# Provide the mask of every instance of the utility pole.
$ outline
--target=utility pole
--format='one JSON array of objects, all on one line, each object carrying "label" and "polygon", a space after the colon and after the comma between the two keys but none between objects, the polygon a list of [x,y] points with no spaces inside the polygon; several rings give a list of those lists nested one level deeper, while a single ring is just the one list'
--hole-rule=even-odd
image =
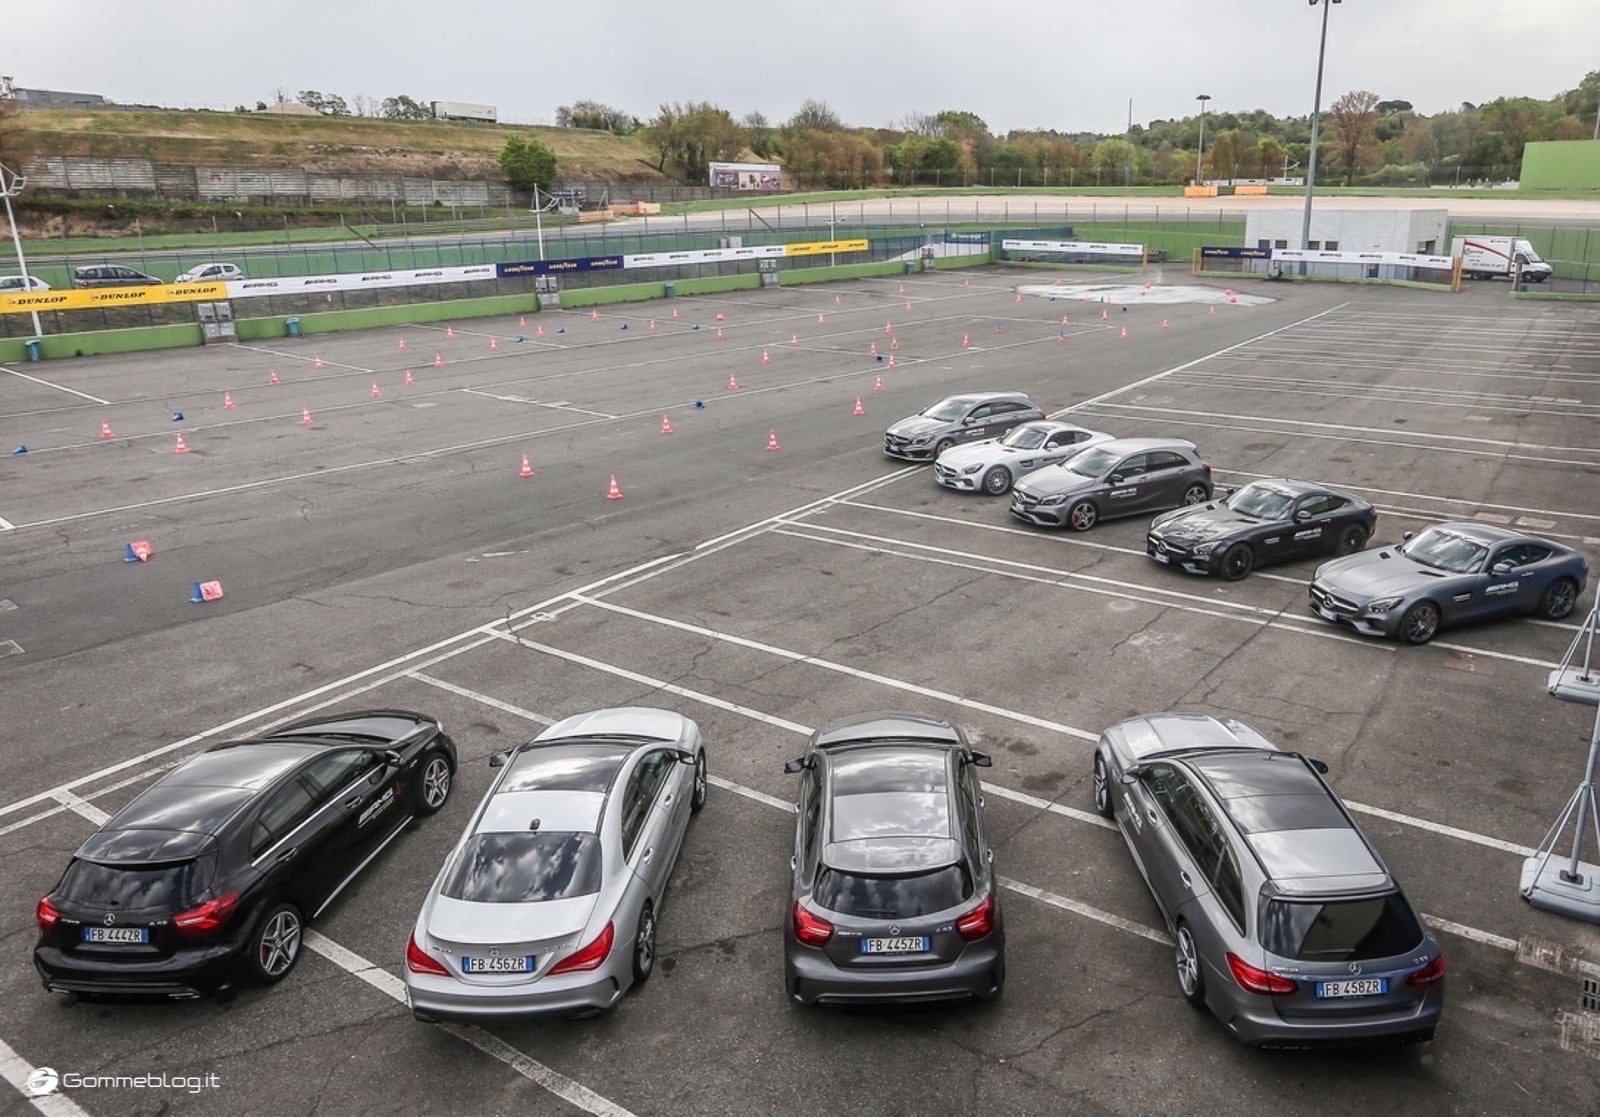
[{"label": "utility pole", "polygon": [[[23,278],[23,294],[32,293],[25,259],[11,204],[11,197],[19,194],[26,184],[26,178],[9,171],[4,165],[0,163],[0,197],[4,198],[6,214],[14,246],[20,272]],[[30,311],[34,338],[42,337],[41,326],[37,311]]]},{"label": "utility pole", "polygon": [[[1323,13],[1315,89],[1306,182],[1306,190],[1300,248],[1305,251],[1309,243],[1317,161],[1320,118],[1320,101],[1322,89],[1328,20],[1328,15],[1332,5],[1342,0],[1321,0],[1323,4]],[[1319,0],[1309,0],[1313,7]]]}]

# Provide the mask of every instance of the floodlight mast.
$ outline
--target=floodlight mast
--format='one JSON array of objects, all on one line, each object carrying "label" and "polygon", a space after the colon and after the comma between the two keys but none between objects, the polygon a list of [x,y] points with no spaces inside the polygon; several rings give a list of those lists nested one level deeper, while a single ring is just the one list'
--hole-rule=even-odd
[{"label": "floodlight mast", "polygon": [[1196,97],[1201,107],[1199,141],[1196,164],[1195,186],[1200,186],[1204,184],[1202,165],[1204,148],[1204,135],[1206,104],[1211,98],[1210,94],[1202,93]]},{"label": "floodlight mast", "polygon": [[[1307,165],[1306,190],[1300,247],[1304,251],[1309,247],[1320,125],[1320,103],[1322,90],[1329,10],[1332,5],[1342,0],[1321,0],[1323,4],[1323,13],[1312,117],[1309,155]],[[1316,6],[1320,0],[1309,0],[1311,6]]]},{"label": "floodlight mast", "polygon": [[[30,293],[32,288],[26,263],[11,204],[12,196],[20,193],[26,184],[26,178],[8,170],[4,165],[0,163],[0,197],[4,198],[6,213],[20,272],[23,278],[23,294]],[[42,331],[37,311],[30,311],[34,338],[42,338]]]}]

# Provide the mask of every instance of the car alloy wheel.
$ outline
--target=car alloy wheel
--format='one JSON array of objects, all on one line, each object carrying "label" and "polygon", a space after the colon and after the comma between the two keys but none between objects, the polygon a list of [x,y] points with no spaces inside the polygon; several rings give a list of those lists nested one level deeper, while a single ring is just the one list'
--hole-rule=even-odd
[{"label": "car alloy wheel", "polygon": [[1068,525],[1077,531],[1083,532],[1092,528],[1098,520],[1098,512],[1096,507],[1092,502],[1083,501],[1073,505],[1068,514]]},{"label": "car alloy wheel", "polygon": [[1336,549],[1336,553],[1341,556],[1349,555],[1358,552],[1364,547],[1367,537],[1365,530],[1357,525],[1350,525],[1339,536]]},{"label": "car alloy wheel", "polygon": [[1558,620],[1567,617],[1574,609],[1578,595],[1577,583],[1568,578],[1560,578],[1546,590],[1540,606],[1540,616],[1550,620]]},{"label": "car alloy wheel", "polygon": [[1194,484],[1187,489],[1183,496],[1183,505],[1190,506],[1200,504],[1210,500],[1210,494],[1204,485]]},{"label": "car alloy wheel", "polygon": [[655,949],[656,923],[652,903],[647,900],[641,912],[637,929],[634,938],[634,946],[632,963],[634,982],[641,983],[647,980],[653,971],[655,960]]},{"label": "car alloy wheel", "polygon": [[1230,581],[1239,581],[1246,577],[1253,567],[1253,552],[1249,544],[1239,543],[1230,548],[1224,555],[1221,562],[1221,574],[1224,579]]},{"label": "car alloy wheel", "polygon": [[953,444],[953,440],[947,439],[942,439],[936,445],[934,449],[934,457],[936,458],[940,456],[949,449]]},{"label": "car alloy wheel", "polygon": [[693,780],[693,788],[690,805],[693,812],[699,812],[705,804],[708,791],[707,760],[703,751],[696,757]]},{"label": "car alloy wheel", "polygon": [[1429,641],[1436,633],[1440,619],[1438,607],[1431,602],[1423,601],[1412,606],[1401,619],[1400,633],[1405,642],[1412,645],[1420,645]]},{"label": "car alloy wheel", "polygon": [[1097,754],[1094,761],[1093,772],[1093,798],[1095,808],[1100,815],[1107,818],[1113,817],[1114,811],[1109,781],[1109,775],[1103,758]]},{"label": "car alloy wheel", "polygon": [[452,776],[448,760],[443,754],[433,753],[429,757],[423,769],[420,790],[419,812],[423,814],[433,814],[442,808],[448,799],[452,788]]},{"label": "car alloy wheel", "polygon": [[1190,1004],[1199,1007],[1204,1005],[1204,991],[1199,952],[1191,931],[1187,924],[1179,922],[1175,935],[1175,965],[1180,991]]},{"label": "car alloy wheel", "polygon": [[983,477],[982,486],[985,492],[991,495],[1002,495],[1009,489],[1012,483],[1012,475],[1007,468],[1000,466],[991,468]]},{"label": "car alloy wheel", "polygon": [[293,905],[285,903],[272,908],[263,919],[252,945],[254,967],[257,977],[265,983],[275,983],[287,975],[297,962],[302,944],[303,925],[299,911]]}]

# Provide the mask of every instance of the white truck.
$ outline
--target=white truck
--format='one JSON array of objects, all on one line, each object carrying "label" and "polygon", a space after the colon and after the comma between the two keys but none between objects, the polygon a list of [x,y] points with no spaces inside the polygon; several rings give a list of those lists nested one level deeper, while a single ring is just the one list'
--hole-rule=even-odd
[{"label": "white truck", "polygon": [[1519,237],[1492,235],[1454,236],[1450,255],[1462,259],[1462,277],[1472,279],[1489,279],[1504,277],[1516,280],[1520,273],[1522,281],[1543,282],[1553,274],[1553,267],[1543,260],[1527,240]]},{"label": "white truck", "polygon": [[431,101],[430,106],[434,119],[448,121],[465,121],[489,123],[497,123],[497,110],[495,106],[451,101]]}]

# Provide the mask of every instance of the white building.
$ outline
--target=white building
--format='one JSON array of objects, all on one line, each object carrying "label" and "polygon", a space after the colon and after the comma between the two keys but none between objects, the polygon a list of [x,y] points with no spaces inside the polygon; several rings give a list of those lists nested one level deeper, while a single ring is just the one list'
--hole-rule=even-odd
[{"label": "white building", "polygon": [[[1313,208],[1308,249],[1335,251],[1386,251],[1429,254],[1447,253],[1449,246],[1447,210],[1348,210]],[[1294,209],[1247,213],[1244,243],[1247,247],[1270,248],[1299,248],[1304,212]]]}]

